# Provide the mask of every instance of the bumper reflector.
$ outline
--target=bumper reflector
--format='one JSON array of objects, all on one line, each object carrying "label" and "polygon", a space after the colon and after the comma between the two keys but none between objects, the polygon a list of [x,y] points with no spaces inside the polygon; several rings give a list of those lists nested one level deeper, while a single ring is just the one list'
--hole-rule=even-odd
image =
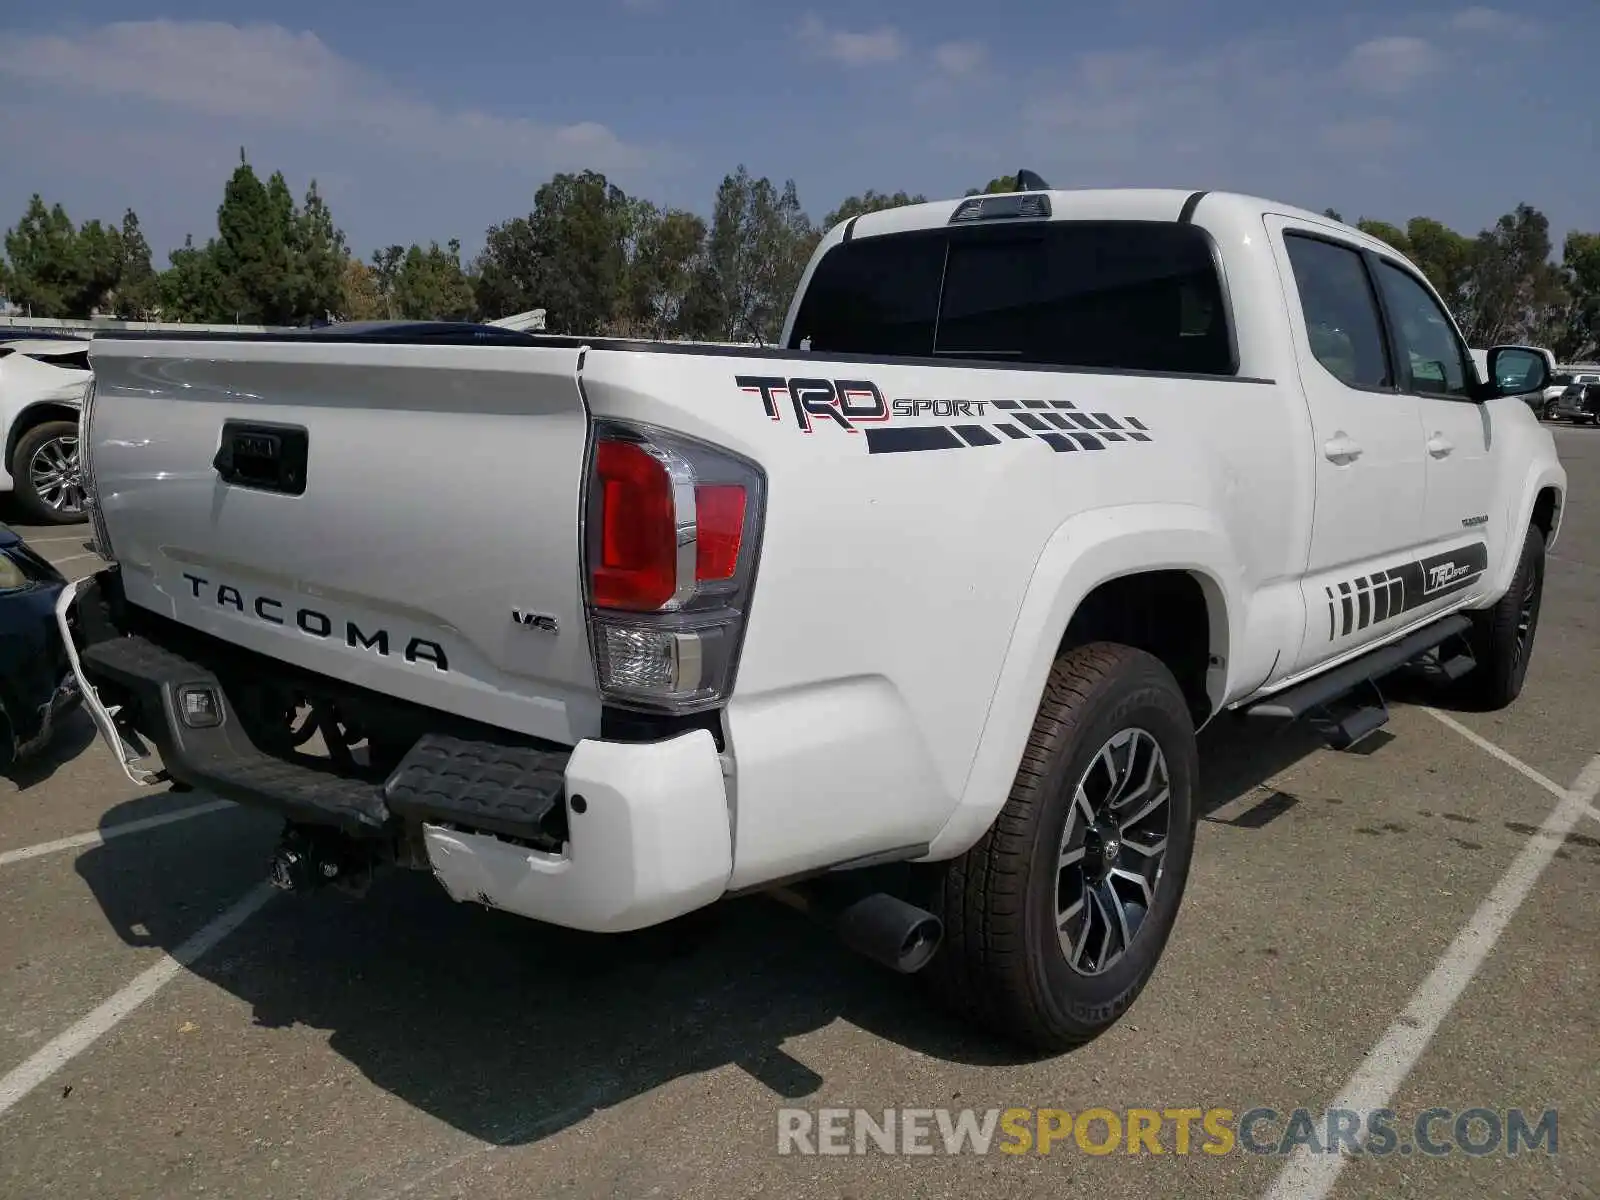
[{"label": "bumper reflector", "polygon": [[186,686],[178,690],[178,706],[180,718],[186,727],[194,729],[212,728],[221,724],[222,714],[220,698],[214,689],[208,686]]}]

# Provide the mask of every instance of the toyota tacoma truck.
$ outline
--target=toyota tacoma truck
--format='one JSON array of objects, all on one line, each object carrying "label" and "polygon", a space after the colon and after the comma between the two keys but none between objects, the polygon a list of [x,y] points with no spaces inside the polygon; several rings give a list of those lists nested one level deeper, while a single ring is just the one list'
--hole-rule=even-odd
[{"label": "toyota tacoma truck", "polygon": [[286,832],[270,869],[283,887],[363,883],[378,868],[428,869],[450,897],[581,930],[622,932],[666,921],[733,895],[768,891],[829,921],[856,949],[925,978],[963,1014],[1045,1050],[1088,1040],[1133,1004],[1161,955],[1184,891],[1196,832],[1197,729],[1227,711],[1271,725],[1305,719],[1342,747],[1384,722],[1379,680],[1406,664],[1473,705],[1504,706],[1522,689],[1567,481],[1550,436],[1517,395],[1545,386],[1545,358],[1530,348],[1491,347],[1484,376],[1425,276],[1386,244],[1311,212],[1234,194],[1157,190],[1053,191],[1030,177],[1027,189],[862,214],[829,231],[805,270],[778,346],[715,346],[540,335],[480,325],[384,324],[246,336],[100,335],[80,435],[93,538],[112,566],[67,591],[57,608],[88,708],[131,779],[201,790],[283,814]]}]

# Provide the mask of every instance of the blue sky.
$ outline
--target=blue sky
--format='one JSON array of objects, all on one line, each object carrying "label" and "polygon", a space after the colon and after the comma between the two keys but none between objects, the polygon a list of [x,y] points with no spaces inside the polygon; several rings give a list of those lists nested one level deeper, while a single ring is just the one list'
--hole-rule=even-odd
[{"label": "blue sky", "polygon": [[708,212],[717,181],[740,162],[775,179],[794,178],[813,218],[866,187],[948,196],[1025,165],[1059,186],[1177,186],[1251,191],[1308,207],[1397,221],[1425,213],[1472,233],[1523,200],[1547,212],[1557,245],[1568,228],[1600,229],[1600,118],[1593,100],[1600,8],[1593,0],[1527,0],[1515,9],[1395,0],[1308,5],[1276,0],[1103,0],[1102,4],[954,0],[760,5],[729,0],[599,0],[424,5],[282,0],[266,11],[224,0],[151,6],[119,0],[54,0],[8,12],[0,45],[0,227],[13,224],[36,189],[80,219],[137,209],[160,263],[186,232],[210,237],[222,184],[244,145],[259,170],[283,169],[298,194],[315,175],[355,250],[455,236],[472,252],[489,223],[528,211],[535,188],[554,171],[591,166],[656,201]]}]

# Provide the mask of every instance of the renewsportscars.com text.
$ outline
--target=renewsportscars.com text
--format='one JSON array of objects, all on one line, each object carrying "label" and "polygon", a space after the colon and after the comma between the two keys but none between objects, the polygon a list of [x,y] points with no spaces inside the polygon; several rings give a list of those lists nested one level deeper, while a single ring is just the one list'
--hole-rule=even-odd
[{"label": "renewsportscars.com text", "polygon": [[1227,1108],[1093,1108],[1074,1113],[1060,1108],[987,1109],[909,1108],[878,1110],[835,1108],[778,1110],[778,1153],[782,1155],[955,1155],[1080,1153],[1090,1155],[1235,1154],[1286,1155],[1302,1147],[1313,1153],[1343,1153],[1377,1157],[1418,1154],[1427,1156],[1558,1153],[1557,1109],[1427,1108],[1406,1119],[1393,1110],[1330,1109],[1325,1113],[1299,1108],[1284,1112],[1265,1106],[1238,1111]]}]

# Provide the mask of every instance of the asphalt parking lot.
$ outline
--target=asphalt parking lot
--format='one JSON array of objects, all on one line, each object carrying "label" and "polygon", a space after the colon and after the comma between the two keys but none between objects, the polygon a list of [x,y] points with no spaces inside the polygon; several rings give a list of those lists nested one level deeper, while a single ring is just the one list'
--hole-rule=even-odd
[{"label": "asphalt parking lot", "polygon": [[[1135,1010],[1099,1041],[1062,1057],[1029,1061],[974,1036],[923,1004],[915,983],[854,958],[802,919],[762,898],[733,902],[664,928],[612,939],[578,935],[448,901],[425,874],[382,878],[365,900],[269,895],[260,888],[277,827],[269,817],[188,795],[136,791],[77,714],[50,756],[0,786],[0,1196],[577,1197],[1162,1196],[1597,1197],[1600,1187],[1600,805],[1593,799],[1600,735],[1600,430],[1556,431],[1571,481],[1564,533],[1548,564],[1545,604],[1526,692],[1502,714],[1440,713],[1406,702],[1359,753],[1329,753],[1295,731],[1273,738],[1223,721],[1203,736],[1204,813],[1188,895],[1166,958]],[[1425,1109],[1557,1110],[1558,1150],[1349,1157],[1335,1179],[1269,1154],[1140,1153],[1087,1154],[1069,1137],[1047,1154],[778,1154],[779,1109],[930,1109],[1307,1109],[1318,1118],[1341,1097],[1352,1107],[1391,1107],[1403,1136]],[[18,529],[72,577],[95,569],[83,529]]]}]

